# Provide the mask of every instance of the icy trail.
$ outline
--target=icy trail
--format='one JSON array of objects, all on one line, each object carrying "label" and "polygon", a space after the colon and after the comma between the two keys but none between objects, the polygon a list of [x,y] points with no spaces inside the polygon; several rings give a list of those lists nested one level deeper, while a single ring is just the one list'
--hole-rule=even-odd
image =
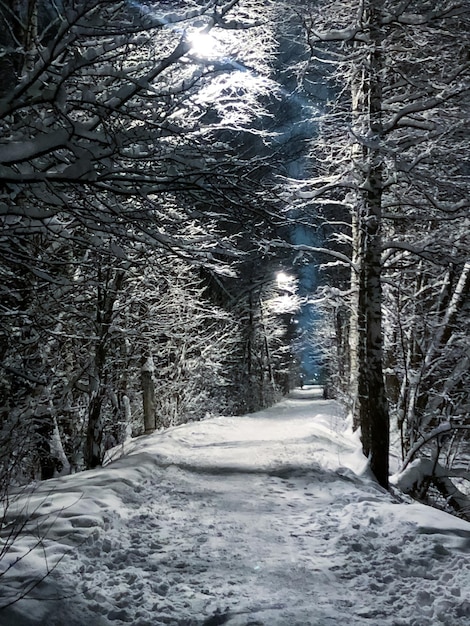
[{"label": "icy trail", "polygon": [[[364,472],[364,462],[334,403],[319,399],[317,389],[298,390],[272,409],[240,418],[213,418],[167,430],[126,444],[125,455],[99,470],[59,479],[47,485],[50,494],[45,502],[40,490],[34,494],[35,501],[56,515],[47,540],[49,559],[72,547],[55,571],[32,595],[43,600],[23,600],[0,613],[0,626],[105,626],[127,624],[135,626],[220,626],[331,626],[341,624],[352,626],[468,626],[470,622],[470,524],[422,505],[401,503],[377,486]],[[2,577],[8,594],[26,572],[42,567],[42,554],[36,549],[15,575]],[[115,458],[124,451],[115,449]]]}]

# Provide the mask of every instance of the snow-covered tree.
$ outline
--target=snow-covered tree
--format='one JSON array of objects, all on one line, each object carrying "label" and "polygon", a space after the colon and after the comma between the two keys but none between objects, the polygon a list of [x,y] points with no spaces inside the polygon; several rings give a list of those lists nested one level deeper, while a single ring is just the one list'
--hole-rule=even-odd
[{"label": "snow-covered tree", "polygon": [[292,333],[293,319],[299,308],[298,286],[295,277],[277,268],[274,261],[263,269],[253,267],[249,280],[245,282],[243,292],[237,294],[236,304],[237,317],[243,321],[242,326],[245,332],[244,367],[240,372],[240,382],[245,388],[245,411],[252,411],[272,403],[296,385],[298,372],[289,335]]},{"label": "snow-covered tree", "polygon": [[[316,206],[317,211],[330,211],[336,207],[336,221],[350,221],[349,242],[352,262],[349,337],[351,398],[355,422],[361,429],[364,454],[370,457],[371,468],[382,485],[388,486],[389,409],[384,376],[383,288],[393,279],[397,289],[426,263],[426,282],[429,287],[439,275],[431,267],[452,267],[455,278],[452,288],[455,305],[448,309],[436,300],[432,307],[439,311],[427,353],[418,359],[429,366],[453,332],[448,324],[463,302],[457,276],[465,276],[468,228],[462,227],[468,219],[468,107],[469,67],[467,51],[469,18],[469,4],[447,0],[432,2],[380,2],[376,0],[317,3],[319,8],[301,9],[310,61],[303,75],[308,77],[309,66],[322,67],[334,86],[334,97],[320,120],[320,135],[312,155],[315,173],[298,195]],[[409,387],[410,380],[403,379],[405,394],[413,393]],[[386,328],[390,337],[397,330]]]},{"label": "snow-covered tree", "polygon": [[[0,64],[3,81],[0,105],[0,210],[3,232],[0,240],[3,302],[0,320],[1,337],[3,417],[9,438],[19,419],[29,433],[32,473],[37,452],[46,478],[65,462],[78,467],[85,432],[85,464],[93,466],[137,405],[130,403],[130,379],[147,389],[146,411],[148,419],[153,405],[163,424],[200,413],[195,400],[182,400],[184,383],[199,394],[214,394],[214,386],[224,385],[215,345],[226,346],[228,317],[209,305],[202,330],[200,315],[204,298],[195,276],[199,266],[208,274],[225,272],[226,262],[240,256],[230,241],[235,214],[238,221],[251,202],[247,195],[259,181],[267,160],[240,153],[240,145],[227,139],[241,132],[263,109],[259,98],[272,92],[272,84],[261,76],[273,50],[269,27],[257,20],[257,2],[237,1],[186,4],[144,3],[140,5],[104,0],[53,3],[46,0],[20,0],[12,4],[0,3],[3,51]],[[171,276],[176,282],[165,294],[164,305],[184,320],[186,335],[177,340],[182,325],[166,313],[161,350],[168,357],[161,373],[173,379],[170,385],[152,371],[152,361],[158,364],[154,341],[134,341],[139,334],[147,337],[156,330],[145,318],[144,310],[125,317],[123,294],[131,292],[139,271],[148,276],[147,303],[157,300],[160,288]],[[190,361],[201,375],[178,377]],[[152,396],[152,385],[159,381],[170,393]],[[197,338],[206,340],[196,368]],[[117,332],[114,323],[118,318],[130,325]],[[216,232],[214,218],[228,225]],[[164,396],[168,410],[163,417],[162,403]],[[147,274],[146,261],[156,265]],[[197,316],[190,324],[190,310]]]}]

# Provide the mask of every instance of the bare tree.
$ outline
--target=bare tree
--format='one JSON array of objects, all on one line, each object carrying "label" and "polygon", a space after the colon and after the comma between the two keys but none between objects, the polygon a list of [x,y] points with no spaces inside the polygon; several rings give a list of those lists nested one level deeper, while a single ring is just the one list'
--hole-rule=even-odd
[{"label": "bare tree", "polygon": [[[206,272],[224,272],[227,262],[240,256],[228,237],[212,227],[214,215],[229,221],[231,212],[241,213],[263,163],[241,157],[222,135],[242,130],[262,109],[258,96],[270,92],[270,83],[259,74],[272,54],[269,31],[256,20],[256,3],[236,1],[170,8],[164,3],[139,8],[114,0],[83,0],[58,4],[40,0],[0,4],[5,49],[0,69],[8,78],[0,105],[0,123],[3,139],[0,143],[0,215],[3,227],[1,246],[4,304],[0,317],[4,419],[12,426],[19,414],[37,424],[31,449],[37,448],[45,477],[65,462],[79,468],[81,442],[85,437],[85,464],[92,467],[101,461],[110,414],[118,424],[129,419],[129,381],[142,366],[131,359],[126,333],[117,334],[113,322],[122,311],[122,295],[146,257],[169,271],[169,266],[204,267]],[[187,292],[180,281],[165,302],[170,308],[196,295],[193,273],[186,270]],[[197,37],[208,37],[210,31],[218,52],[200,51]],[[128,318],[134,336],[147,327],[142,309],[140,325]],[[238,30],[257,46],[240,47]],[[139,343],[139,359],[147,361],[149,348]],[[111,363],[119,356],[123,361],[118,373],[112,371]],[[163,269],[152,272],[157,292]],[[166,323],[164,332],[175,339]],[[181,419],[177,410],[171,420]]]},{"label": "bare tree", "polygon": [[[458,240],[460,269],[465,261],[461,254],[465,236],[457,220],[468,219],[468,167],[467,163],[468,135],[465,131],[468,117],[468,59],[461,44],[468,39],[469,9],[467,3],[447,1],[390,3],[369,0],[360,2],[320,2],[318,10],[301,11],[311,63],[325,67],[324,74],[334,79],[334,105],[322,115],[320,139],[314,146],[324,154],[315,174],[298,194],[303,201],[316,202],[319,211],[336,207],[336,221],[346,221],[349,212],[351,253],[350,348],[350,385],[355,425],[360,426],[364,453],[370,458],[371,469],[384,487],[388,486],[389,409],[384,377],[383,285],[387,284],[389,268],[393,268],[399,282],[409,275],[400,271],[399,257],[419,266],[420,258],[446,266],[452,259],[448,253]],[[436,223],[446,224],[419,241],[415,232]]]}]

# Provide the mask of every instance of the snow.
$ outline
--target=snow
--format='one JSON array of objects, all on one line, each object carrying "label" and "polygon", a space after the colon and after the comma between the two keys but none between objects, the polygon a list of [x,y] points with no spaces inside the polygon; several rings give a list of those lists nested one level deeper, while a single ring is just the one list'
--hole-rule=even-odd
[{"label": "snow", "polygon": [[15,518],[14,506],[21,506],[33,535],[23,534],[0,564],[0,570],[29,547],[32,551],[0,578],[0,605],[28,580],[35,581],[47,565],[56,569],[25,598],[0,612],[1,626],[104,626],[126,624],[137,626],[218,626],[331,626],[339,624],[385,626],[462,626],[470,624],[470,523],[382,490],[370,477],[356,437],[350,432],[337,404],[322,399],[319,388],[307,387],[295,392],[271,409],[245,416],[209,418],[138,438],[112,450],[105,468],[48,481],[21,497],[6,513]]},{"label": "snow", "polygon": [[41,134],[34,139],[20,142],[11,141],[7,144],[0,146],[0,163],[7,164],[23,161],[39,156],[45,153],[50,152],[65,145],[68,141],[70,132],[65,129],[59,129],[51,132]]}]

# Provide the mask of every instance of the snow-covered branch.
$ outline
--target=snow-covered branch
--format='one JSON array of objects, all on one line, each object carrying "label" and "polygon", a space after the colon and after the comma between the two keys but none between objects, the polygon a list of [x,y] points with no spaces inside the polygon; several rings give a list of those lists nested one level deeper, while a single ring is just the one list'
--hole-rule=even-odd
[{"label": "snow-covered branch", "polygon": [[347,266],[356,271],[355,265],[348,256],[340,252],[324,247],[318,247],[305,244],[293,244],[283,241],[269,240],[271,241],[265,241],[260,243],[264,251],[268,252],[271,249],[278,249],[282,248],[313,255],[325,255],[333,257]]}]

